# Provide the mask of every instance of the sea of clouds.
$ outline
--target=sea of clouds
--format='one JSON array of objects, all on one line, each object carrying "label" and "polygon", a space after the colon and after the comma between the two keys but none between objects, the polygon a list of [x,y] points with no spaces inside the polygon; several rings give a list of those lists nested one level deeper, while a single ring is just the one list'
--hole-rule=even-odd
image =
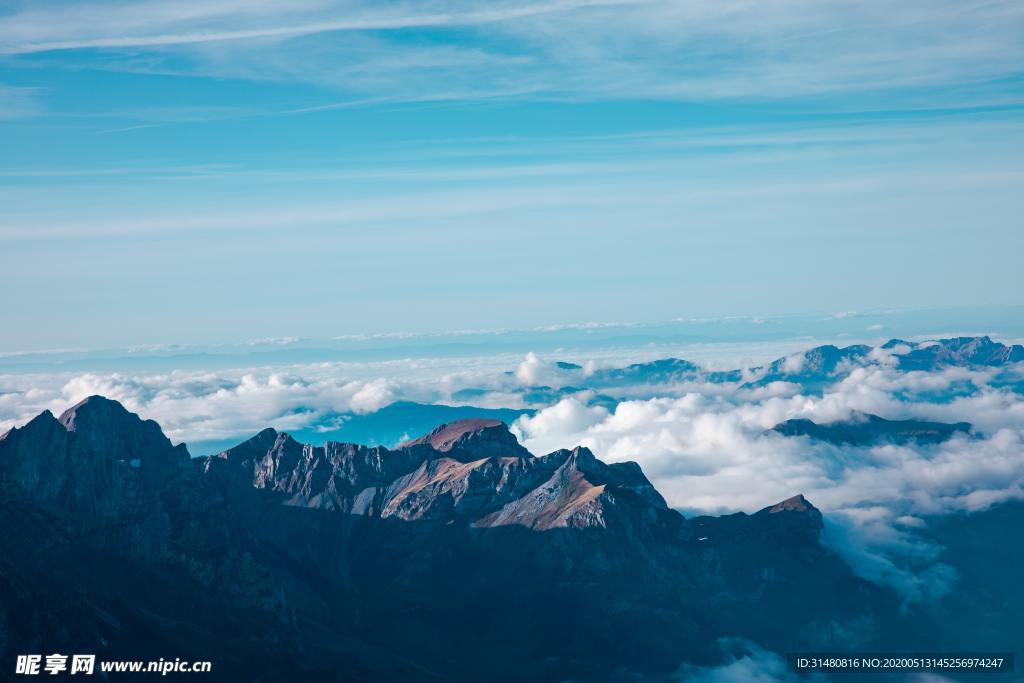
[{"label": "sea of clouds", "polygon": [[[956,512],[976,512],[1008,500],[1024,499],[1024,398],[1015,388],[1024,374],[1024,364],[1003,369],[947,367],[930,371],[900,372],[892,358],[901,348],[873,354],[871,365],[850,367],[822,391],[811,391],[792,381],[751,387],[741,382],[722,384],[695,379],[658,385],[641,382],[586,389],[588,379],[601,369],[660,355],[661,349],[607,351],[587,357],[544,354],[402,359],[357,363],[331,362],[231,369],[154,372],[53,372],[0,374],[0,432],[21,424],[45,409],[56,414],[93,393],[121,401],[130,410],[158,421],[174,441],[242,440],[265,427],[299,430],[333,414],[370,414],[396,401],[535,409],[512,423],[512,431],[535,454],[583,444],[607,462],[637,461],[669,503],[687,514],[755,511],[801,492],[826,514],[825,540],[862,576],[897,589],[908,601],[927,600],[953,588],[957,573],[943,562],[943,551],[921,533],[931,517]],[[887,418],[972,423],[973,431],[938,444],[839,445],[776,433],[771,428],[787,419],[804,418],[823,423],[853,419],[864,412]],[[803,354],[790,352],[784,366],[792,372],[801,369]],[[537,386],[553,388],[549,402],[537,402]],[[704,357],[708,364],[726,368],[730,358]],[[560,365],[558,360],[573,360],[579,367]]]}]

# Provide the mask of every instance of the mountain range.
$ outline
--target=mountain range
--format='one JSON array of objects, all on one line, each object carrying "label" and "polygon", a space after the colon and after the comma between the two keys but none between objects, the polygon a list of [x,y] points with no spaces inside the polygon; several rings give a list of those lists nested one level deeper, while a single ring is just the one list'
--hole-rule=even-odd
[{"label": "mountain range", "polygon": [[[220,681],[475,680],[677,680],[681,667],[722,662],[722,639],[745,638],[773,651],[911,648],[945,638],[970,649],[970,634],[959,632],[942,605],[912,606],[885,588],[859,577],[823,540],[824,515],[800,494],[753,513],[688,518],[670,508],[636,463],[606,464],[582,446],[537,456],[527,451],[498,419],[477,418],[447,423],[392,449],[337,442],[311,446],[270,428],[211,457],[191,458],[185,445],[172,445],[158,425],[101,396],[92,396],[56,417],[47,411],[0,437],[0,646],[6,661],[23,652],[88,652],[107,659],[209,658]],[[1020,602],[1019,590],[1004,604],[985,600],[985,623],[995,623]]]},{"label": "mountain range", "polygon": [[[779,358],[767,364],[748,368],[725,370],[710,370],[684,359],[666,358],[614,368],[599,368],[589,372],[581,365],[561,361],[555,366],[567,373],[571,385],[557,390],[562,395],[576,393],[586,388],[614,394],[623,387],[633,388],[645,385],[657,386],[683,383],[706,382],[718,384],[735,384],[742,389],[757,389],[778,381],[799,385],[803,392],[819,394],[828,386],[842,380],[858,367],[889,365],[902,372],[941,370],[948,367],[983,368],[998,369],[1024,361],[1024,346],[1003,344],[985,336],[948,338],[924,342],[915,342],[893,339],[877,347],[860,344],[843,347],[824,345]],[[534,393],[551,387],[533,387]]]}]

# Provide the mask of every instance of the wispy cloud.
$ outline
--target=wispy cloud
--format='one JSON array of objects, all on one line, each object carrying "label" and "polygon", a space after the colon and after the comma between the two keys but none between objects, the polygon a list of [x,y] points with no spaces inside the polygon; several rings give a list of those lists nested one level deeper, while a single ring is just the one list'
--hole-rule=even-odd
[{"label": "wispy cloud", "polygon": [[[74,50],[147,51],[179,71],[196,75],[319,83],[359,96],[409,100],[520,97],[571,99],[634,97],[684,100],[821,96],[901,90],[898,106],[921,106],[930,103],[1020,103],[1019,89],[1001,80],[1020,76],[1024,48],[1018,38],[1024,28],[1024,12],[1018,2],[913,1],[898,4],[844,2],[823,4],[807,0],[701,3],[612,0],[573,0],[479,4],[415,2],[387,6],[361,2],[239,3],[227,0],[215,3],[78,3],[26,4],[0,19],[0,54],[17,55]],[[430,32],[448,32],[442,39]]]},{"label": "wispy cloud", "polygon": [[11,87],[0,84],[0,120],[6,120],[26,118],[40,113],[42,109],[39,99],[39,92],[36,88]]},{"label": "wispy cloud", "polygon": [[[751,154],[772,154],[775,162],[781,153],[808,158],[823,152],[830,155],[908,152],[950,142],[975,146],[991,145],[994,140],[1015,141],[1024,134],[1024,123],[998,112],[908,117],[899,120],[861,121],[849,117],[829,122],[702,126],[598,135],[424,139],[392,141],[371,146],[349,145],[345,160],[312,157],[304,167],[275,163],[272,169],[224,163],[187,166],[124,165],[99,168],[0,169],[0,177],[66,177],[104,175],[209,180],[220,178],[311,181],[379,178],[392,180],[411,179],[421,176],[447,180],[461,180],[489,175],[502,178],[539,175],[568,175],[610,172],[662,171],[695,158],[717,157],[731,162],[752,160]],[[257,110],[240,107],[181,108],[122,111],[117,116],[164,125],[272,116],[289,111]]]},{"label": "wispy cloud", "polygon": [[[469,216],[490,216],[536,210],[587,212],[615,209],[641,215],[659,212],[680,212],[741,197],[766,202],[789,196],[854,196],[897,189],[926,194],[1016,187],[1023,172],[1012,158],[993,163],[991,152],[1019,144],[1024,130],[1017,121],[996,115],[941,118],[895,122],[703,127],[623,135],[550,137],[524,141],[517,138],[408,143],[349,150],[346,160],[314,159],[302,165],[277,164],[273,167],[234,163],[178,165],[130,164],[73,168],[0,168],[0,178],[27,188],[66,193],[62,208],[35,208],[30,212],[10,211],[0,222],[0,240],[178,234],[212,231],[337,228],[457,219]],[[124,185],[157,189],[170,180],[191,188],[248,187],[260,189],[244,206],[210,203],[137,212],[128,207],[106,207],[101,217],[91,217],[87,211],[66,212],[67,207],[87,204],[102,191],[123,192]],[[945,164],[905,167],[906,159],[921,159],[937,150],[946,158],[963,148],[957,169]],[[295,186],[306,194],[302,202],[263,201]],[[843,160],[843,170],[823,170],[809,176],[805,169]],[[87,200],[75,193],[88,189]]]},{"label": "wispy cloud", "polygon": [[[213,3],[182,3],[177,7],[152,2],[123,4],[101,3],[71,9],[67,7],[25,11],[0,23],[0,52],[12,54],[95,48],[149,47],[268,38],[283,38],[332,32],[393,30],[481,25],[594,6],[636,4],[636,0],[565,0],[556,2],[495,5],[485,9],[467,5],[452,11],[440,11],[428,3],[421,9],[405,5],[387,12],[366,4],[350,3],[313,3],[271,2],[258,4],[229,2]],[[308,14],[310,9],[320,10],[318,19],[300,23],[286,23],[295,15]],[[253,25],[249,28],[199,29],[212,22],[223,26],[239,22]],[[75,21],[85,21],[78,30],[68,31],[68,23]],[[166,28],[180,26],[187,30],[165,32]],[[134,30],[143,32],[127,35],[121,33]]]}]

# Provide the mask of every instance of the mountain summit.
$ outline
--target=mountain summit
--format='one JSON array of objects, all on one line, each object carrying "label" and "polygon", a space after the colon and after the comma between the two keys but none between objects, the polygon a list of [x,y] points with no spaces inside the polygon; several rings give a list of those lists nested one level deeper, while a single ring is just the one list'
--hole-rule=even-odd
[{"label": "mountain summit", "polygon": [[129,412],[122,404],[98,395],[92,395],[62,413],[59,420],[68,432],[75,433],[93,449],[112,459],[128,462],[133,462],[145,472],[154,471],[154,476],[159,476],[158,471],[166,472],[191,458],[185,444],[174,446],[154,420],[142,420],[137,414]]},{"label": "mountain summit", "polygon": [[427,445],[439,452],[471,457],[475,456],[480,457],[531,457],[530,453],[520,445],[505,423],[498,420],[482,419],[464,419],[440,425],[429,433],[401,444],[399,448],[413,447],[419,445]]}]

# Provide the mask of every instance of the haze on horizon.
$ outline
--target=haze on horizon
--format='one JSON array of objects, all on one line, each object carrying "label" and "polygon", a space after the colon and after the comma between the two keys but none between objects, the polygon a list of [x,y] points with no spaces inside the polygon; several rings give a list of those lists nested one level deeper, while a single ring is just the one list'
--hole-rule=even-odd
[{"label": "haze on horizon", "polygon": [[1,350],[116,347],[167,341],[213,343],[282,336],[323,337],[371,332],[538,327],[575,321],[650,321],[713,316],[1020,305],[1024,161],[1024,6],[1010,2],[812,3],[581,1],[470,3],[264,2],[144,2],[12,2],[0,17],[0,287],[3,292]]}]

